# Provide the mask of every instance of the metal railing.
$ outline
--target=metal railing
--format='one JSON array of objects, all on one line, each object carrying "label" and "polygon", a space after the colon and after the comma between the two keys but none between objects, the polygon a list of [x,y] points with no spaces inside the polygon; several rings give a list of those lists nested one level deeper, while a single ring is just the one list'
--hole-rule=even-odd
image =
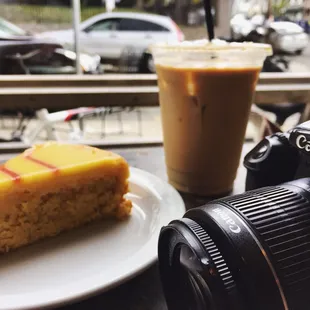
[{"label": "metal railing", "polygon": [[[0,109],[34,109],[45,108],[54,110],[74,108],[82,106],[158,106],[158,91],[156,75],[110,75],[106,74],[101,76],[80,76],[76,75],[70,76],[30,76],[25,79],[24,76],[0,76]],[[310,74],[298,73],[282,73],[278,74],[268,73],[261,73],[255,94],[254,101],[257,104],[280,104],[284,102],[310,103]]]},{"label": "metal railing", "polygon": [[[149,106],[158,106],[158,94],[157,79],[156,75],[135,75],[131,74],[117,75],[107,74],[100,76],[72,75],[68,76],[27,76],[26,80],[24,76],[0,76],[0,110],[25,110],[30,109],[35,110],[43,108],[53,111],[89,106],[95,107],[114,106],[126,107]],[[308,104],[301,118],[303,121],[310,119],[310,74],[298,73],[262,73],[257,84],[254,100],[255,104],[279,104],[288,102],[293,103],[298,103],[302,102]],[[130,141],[126,140],[115,143],[115,146],[150,145],[159,145],[163,142],[158,140],[151,141],[139,138],[140,139]],[[0,146],[0,153],[7,153],[20,151],[27,147],[24,143],[5,143]],[[86,143],[104,148],[107,144],[103,141],[85,141]],[[111,146],[110,141],[108,145]]]}]

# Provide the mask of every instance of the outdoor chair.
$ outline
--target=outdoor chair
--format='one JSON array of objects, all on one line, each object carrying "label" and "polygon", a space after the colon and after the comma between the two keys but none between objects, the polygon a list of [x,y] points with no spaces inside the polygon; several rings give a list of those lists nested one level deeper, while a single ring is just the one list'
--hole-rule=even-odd
[{"label": "outdoor chair", "polygon": [[265,111],[273,113],[276,117],[276,123],[281,126],[282,126],[289,117],[296,113],[303,113],[304,110],[306,105],[305,103],[284,103],[280,105],[272,105],[274,104],[268,105],[270,104],[259,105],[259,108]]}]

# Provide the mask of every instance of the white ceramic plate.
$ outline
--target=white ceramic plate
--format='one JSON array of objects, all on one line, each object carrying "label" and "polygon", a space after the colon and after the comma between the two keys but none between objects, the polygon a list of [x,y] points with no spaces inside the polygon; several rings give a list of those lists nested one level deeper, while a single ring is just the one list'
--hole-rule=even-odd
[{"label": "white ceramic plate", "polygon": [[171,186],[152,175],[139,169],[131,168],[130,189],[128,196],[133,202],[134,206],[131,218],[127,221],[114,223],[100,222],[41,242],[4,255],[0,255],[0,310],[39,309],[60,305],[87,297],[93,294],[105,291],[128,280],[142,271],[155,261],[157,256],[157,241],[161,227],[174,219],[182,217],[185,211],[185,207],[181,197]]}]

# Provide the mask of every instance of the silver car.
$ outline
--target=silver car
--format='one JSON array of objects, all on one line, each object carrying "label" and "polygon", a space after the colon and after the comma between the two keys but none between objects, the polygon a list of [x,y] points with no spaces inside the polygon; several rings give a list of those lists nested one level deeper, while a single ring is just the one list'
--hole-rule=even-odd
[{"label": "silver car", "polygon": [[300,54],[308,46],[309,42],[309,36],[304,32],[303,28],[296,24],[292,22],[277,21],[279,22],[272,22],[269,26],[271,31],[269,37],[269,43],[273,46],[274,51],[290,53],[295,53]]},{"label": "silver car", "polygon": [[[124,63],[124,58],[134,57],[139,59],[139,67],[145,71],[154,72],[153,60],[147,52],[150,45],[156,42],[161,41],[177,42],[183,40],[184,36],[181,30],[170,17],[153,14],[125,12],[113,12],[111,13],[103,13],[92,17],[82,22],[80,26],[80,43],[82,51],[91,54],[99,54],[104,63],[119,65]],[[68,29],[37,34],[41,38],[52,38],[64,46],[70,48],[74,47],[74,34],[73,29]]]}]

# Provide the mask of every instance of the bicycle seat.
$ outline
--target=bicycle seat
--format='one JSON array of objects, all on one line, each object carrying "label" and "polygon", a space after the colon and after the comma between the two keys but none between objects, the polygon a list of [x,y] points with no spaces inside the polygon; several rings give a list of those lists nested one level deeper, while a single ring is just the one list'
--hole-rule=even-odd
[{"label": "bicycle seat", "polygon": [[273,113],[276,115],[276,123],[281,126],[283,125],[287,118],[296,113],[302,113],[305,107],[305,103],[284,103],[280,105],[272,104],[267,104],[257,105],[259,108],[265,111]]}]

